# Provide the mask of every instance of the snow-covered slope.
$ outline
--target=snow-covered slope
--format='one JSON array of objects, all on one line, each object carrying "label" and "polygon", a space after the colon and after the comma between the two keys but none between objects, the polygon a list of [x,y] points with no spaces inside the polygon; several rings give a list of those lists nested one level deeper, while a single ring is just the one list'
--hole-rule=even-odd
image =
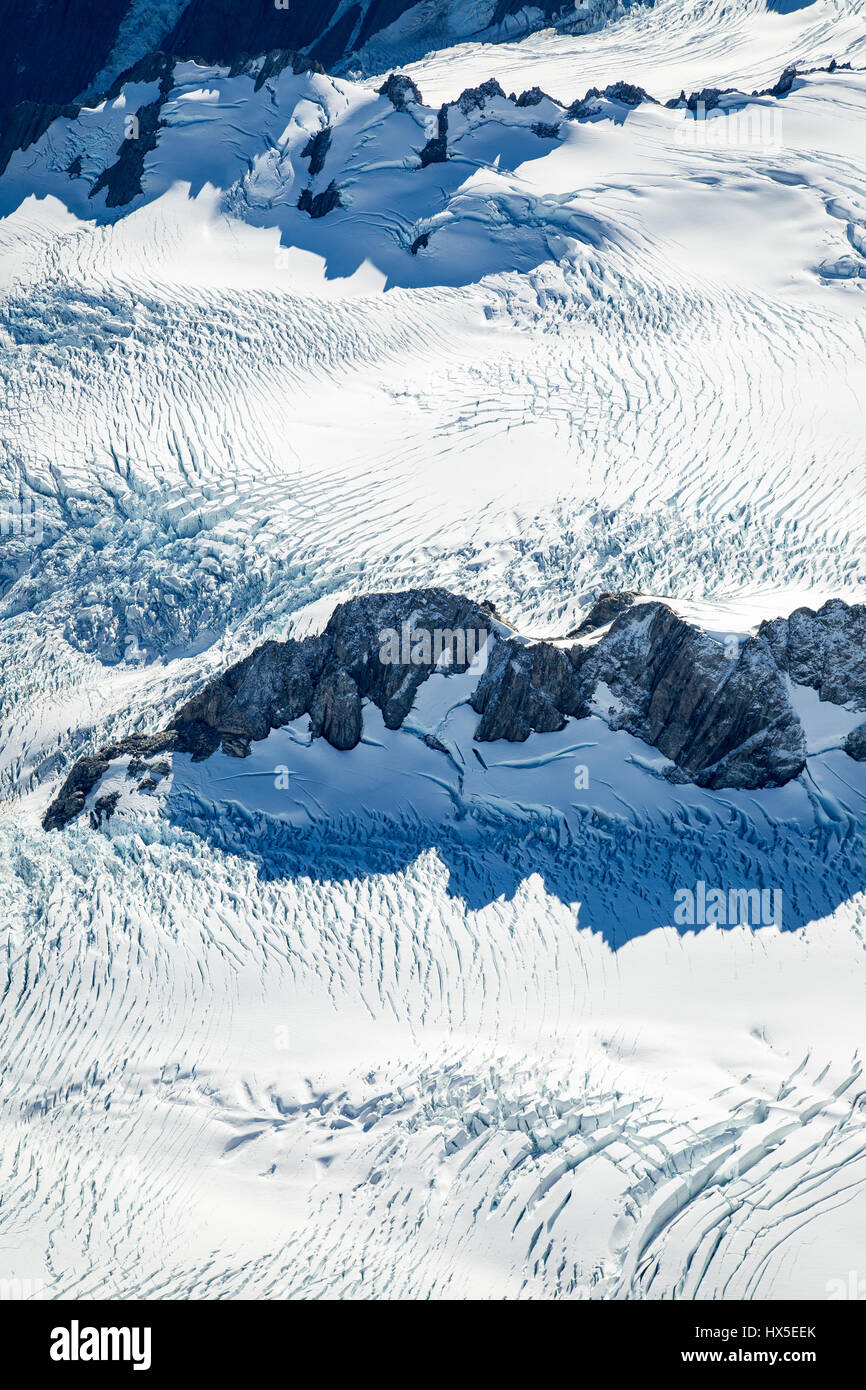
[{"label": "snow-covered slope", "polygon": [[[261,641],[321,633],[341,599],[436,584],[494,606],[520,633],[565,647],[600,594],[620,589],[661,600],[724,647],[805,605],[864,601],[864,294],[866,290],[866,21],[860,0],[770,10],[757,0],[721,6],[661,0],[591,34],[543,33],[512,44],[460,46],[407,68],[418,86],[332,77],[273,56],[236,71],[188,62],[151,64],[98,104],[39,122],[0,175],[0,881],[3,897],[0,1035],[0,1276],[42,1280],[49,1296],[819,1297],[856,1265],[866,1216],[863,1192],[864,767],[841,746],[864,715],[856,690],[839,694],[777,625],[773,655],[806,744],[806,768],[781,787],[707,790],[663,777],[664,755],[621,723],[629,690],[594,689],[594,708],[522,743],[478,743],[462,674],[430,676],[399,730],[365,705],[363,742],[347,751],[310,738],[306,714],[253,743],[249,757],[170,755],[167,770],[115,760],[80,817],[58,833],[40,822],[78,756],[155,729]],[[708,891],[770,893],[769,912],[746,924],[699,914]],[[711,85],[738,90],[691,107],[663,103]]]},{"label": "snow-covered slope", "polygon": [[[863,183],[857,134],[865,80],[854,72],[802,77],[787,97],[756,102],[767,146],[743,144],[736,114],[690,124],[683,111],[602,101],[597,118],[561,121],[556,140],[533,133],[540,110],[492,98],[467,118],[452,109],[447,162],[418,165],[438,115],[422,105],[401,113],[386,99],[326,78],[282,74],[256,91],[253,75],[229,79],[186,65],[176,71],[156,150],[144,157],[145,197],[111,211],[91,188],[115,157],[127,115],[149,104],[156,84],[130,90],[109,107],[53,124],[38,143],[14,154],[0,186],[7,279],[6,493],[40,500],[43,558],[19,586],[19,608],[53,594],[74,644],[116,660],[128,644],[157,653],[222,634],[218,613],[283,615],[329,589],[395,587],[416,578],[491,597],[525,627],[577,615],[597,590],[624,587],[685,596],[786,584],[857,594],[862,550],[861,412]],[[306,187],[322,193],[334,180],[346,205],[316,219],[295,206]],[[329,122],[335,133],[320,173],[310,178],[307,142]],[[185,557],[193,558],[183,604],[171,601]],[[61,523],[76,531],[76,545],[54,544]]]},{"label": "snow-covered slope", "polygon": [[14,0],[0,0],[0,21],[10,62],[0,96],[0,128],[22,102],[48,102],[61,106],[84,94],[104,93],[118,77],[150,51],[162,50],[182,59],[198,58],[233,65],[252,55],[279,49],[304,53],[320,70],[370,72],[383,64],[398,64],[470,37],[494,40],[529,33],[551,24],[570,33],[594,32],[622,14],[634,0],[540,0],[539,4],[525,5],[522,0],[343,0],[318,0],[314,3],[278,3],[274,0],[111,0],[65,0],[61,8],[41,5],[25,10]]},{"label": "snow-covered slope", "polygon": [[834,60],[866,64],[866,9],[861,0],[657,0],[651,5],[635,5],[599,33],[566,35],[545,30],[514,43],[467,42],[445,51],[433,52],[405,67],[434,102],[452,99],[465,87],[494,75],[506,86],[527,87],[538,84],[557,95],[571,89],[575,82],[601,86],[623,78],[647,87],[665,99],[702,86],[737,85],[751,89],[769,85],[785,65],[822,65]]}]

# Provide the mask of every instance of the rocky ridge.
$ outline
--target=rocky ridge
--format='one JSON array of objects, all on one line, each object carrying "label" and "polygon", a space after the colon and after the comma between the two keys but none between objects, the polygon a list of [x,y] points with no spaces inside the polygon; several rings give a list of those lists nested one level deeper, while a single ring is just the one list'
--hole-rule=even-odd
[{"label": "rocky ridge", "polygon": [[[601,27],[626,7],[622,0],[595,0],[579,8],[567,0],[544,0],[530,8],[520,0],[474,0],[469,9],[457,0],[320,0],[314,5],[258,0],[182,0],[155,6],[138,6],[131,0],[64,0],[61,6],[44,5],[24,10],[12,0],[0,0],[7,62],[7,79],[0,94],[0,125],[19,103],[70,102],[92,94],[129,64],[158,47],[181,58],[236,66],[252,56],[288,49],[302,53],[308,64],[338,72],[376,70],[399,55],[400,62],[460,37],[482,37],[491,42],[524,34],[551,24],[573,33]],[[399,39],[401,19],[416,37]]]},{"label": "rocky ridge", "polygon": [[[266,643],[205,685],[158,733],[125,738],[77,761],[43,819],[45,829],[61,828],[83,811],[87,798],[116,759],[129,756],[134,774],[162,775],[154,756],[178,751],[201,761],[217,751],[240,758],[272,731],[308,714],[311,734],[344,751],[362,740],[365,700],[376,705],[388,729],[400,729],[421,686],[435,670],[479,673],[467,702],[479,716],[475,741],[523,741],[594,713],[659,750],[669,761],[667,777],[711,789],[779,787],[799,775],[806,763],[806,738],[791,695],[794,684],[813,688],[822,699],[866,712],[866,606],[831,600],[816,612],[807,608],[761,626],[752,638],[725,645],[680,617],[665,603],[628,594],[602,595],[570,639],[528,640],[509,627],[490,603],[478,603],[440,588],[363,595],[338,605],[321,635]],[[866,758],[866,722],[847,737],[844,747],[853,758]]]},{"label": "rocky ridge", "polygon": [[[645,89],[620,80],[602,89],[594,87],[570,103],[558,100],[536,86],[518,94],[507,94],[495,78],[465,89],[458,97],[434,110],[424,106],[422,94],[410,76],[394,71],[376,91],[400,113],[413,112],[431,122],[435,118],[435,132],[419,144],[420,120],[406,131],[405,168],[419,170],[448,161],[458,151],[461,134],[480,121],[498,119],[517,126],[524,124],[543,140],[559,139],[566,121],[593,121],[608,115],[621,120],[641,104],[662,105]],[[0,175],[5,171],[15,153],[35,145],[56,121],[76,122],[84,109],[115,101],[128,85],[158,83],[158,92],[152,100],[129,113],[137,123],[136,139],[124,138],[90,185],[90,199],[105,191],[107,210],[128,208],[141,194],[145,160],[157,148],[164,125],[162,111],[172,94],[175,69],[190,53],[169,34],[165,49],[150,51],[119,75],[107,90],[70,103],[24,101],[14,106],[0,128]],[[219,61],[226,65],[228,77],[249,76],[256,92],[287,69],[296,75],[326,71],[314,55],[284,47],[236,51],[231,47]],[[316,219],[344,206],[339,181],[341,170],[327,169],[332,131],[327,127],[312,135],[302,152],[310,182],[325,174],[321,189],[304,188],[296,201],[297,208]],[[704,89],[670,99],[663,105],[697,112],[699,104],[709,111],[722,104],[737,107],[759,97],[785,98],[795,87],[797,78],[819,70],[834,73],[850,69],[850,64],[831,63],[824,69],[787,68],[773,86],[749,94],[731,89]],[[82,177],[81,149],[65,169],[72,178]],[[429,231],[406,244],[413,255],[429,243]]]}]

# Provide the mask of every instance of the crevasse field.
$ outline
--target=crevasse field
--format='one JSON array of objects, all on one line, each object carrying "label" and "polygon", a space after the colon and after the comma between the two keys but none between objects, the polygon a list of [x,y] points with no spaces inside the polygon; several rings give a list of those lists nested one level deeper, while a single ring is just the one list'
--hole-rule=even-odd
[{"label": "crevasse field", "polygon": [[[709,791],[660,779],[655,751],[597,716],[475,756],[461,676],[431,676],[400,732],[366,709],[364,742],[348,753],[309,739],[305,720],[275,731],[245,758],[176,759],[159,795],[48,833],[40,820],[75,758],[127,733],[155,731],[203,682],[268,638],[319,632],[338,600],[372,591],[436,585],[492,603],[524,635],[563,638],[604,590],[659,596],[720,638],[833,597],[866,602],[866,2],[768,6],[764,0],[658,0],[583,36],[545,30],[510,44],[461,43],[405,65],[423,100],[401,112],[367,79],[282,71],[258,86],[250,74],[179,62],[135,201],[119,207],[90,192],[132,113],[156,98],[158,82],[135,82],[15,152],[0,179],[0,489],[7,516],[0,563],[0,1272],[50,1298],[826,1298],[863,1265],[866,1234],[866,876],[866,768],[839,750],[863,715],[797,691],[810,757],[800,778],[772,791]],[[783,921],[760,926],[676,925],[673,890],[698,881],[782,885]],[[549,96],[526,108],[500,97],[449,109],[448,162],[417,166],[441,105],[493,77],[509,95],[538,85]],[[617,82],[640,84],[657,100],[562,122],[557,139],[532,129],[587,92]],[[319,191],[335,180],[344,205],[319,218],[298,209],[311,139],[327,125],[332,135]],[[747,94],[697,120],[665,101],[708,86]],[[459,778],[422,740],[427,734],[462,752]],[[766,94],[791,64],[800,74],[786,95]]]}]

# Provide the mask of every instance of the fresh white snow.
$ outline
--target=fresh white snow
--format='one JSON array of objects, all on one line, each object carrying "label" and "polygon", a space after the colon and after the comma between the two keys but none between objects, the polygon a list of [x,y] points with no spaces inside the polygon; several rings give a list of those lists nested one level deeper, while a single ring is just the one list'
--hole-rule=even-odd
[{"label": "fresh white snow", "polygon": [[[783,15],[758,0],[659,0],[590,35],[543,32],[506,45],[459,44],[408,65],[425,105],[398,114],[371,81],[282,74],[255,91],[252,77],[182,64],[133,208],[110,210],[89,188],[155,83],[52,127],[0,176],[0,514],[23,497],[38,505],[40,548],[10,523],[0,538],[0,1051],[0,1277],[43,1280],[48,1297],[310,1297],[819,1298],[861,1260],[866,1219],[863,1080],[866,770],[838,748],[864,715],[793,692],[810,741],[806,773],[778,791],[709,793],[665,780],[662,755],[595,716],[520,744],[476,745],[462,677],[432,676],[398,734],[366,707],[364,742],[349,754],[308,739],[306,718],[254,745],[250,758],[175,759],[154,794],[138,794],[120,763],[92,797],[121,792],[115,818],[45,834],[38,820],[76,756],[132,731],[154,731],[201,682],[267,637],[319,631],[340,597],[431,583],[492,602],[524,634],[563,637],[606,589],[660,596],[721,641],[831,596],[864,602],[864,295],[866,284],[866,6],[859,0],[820,0]],[[748,92],[833,57],[859,70],[805,75],[786,98],[751,101],[760,138],[745,144],[730,103],[692,132],[680,110],[612,106],[543,140],[531,128],[556,110],[491,102],[450,122],[448,163],[416,167],[441,102],[492,76],[516,93],[537,83],[562,103],[621,79],[664,99],[714,84]],[[677,926],[673,892],[698,882],[783,887],[783,926]],[[315,220],[296,208],[309,179],[305,143],[327,123],[334,134],[315,192],[337,181],[346,206]]]}]

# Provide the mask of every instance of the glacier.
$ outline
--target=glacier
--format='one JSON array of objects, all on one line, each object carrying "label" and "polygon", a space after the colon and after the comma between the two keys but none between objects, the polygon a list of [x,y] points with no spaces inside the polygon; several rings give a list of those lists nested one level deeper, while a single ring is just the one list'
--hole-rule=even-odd
[{"label": "glacier", "polygon": [[[420,37],[398,25],[351,70],[270,54],[235,63],[140,57],[158,22],[183,22],[173,3],[138,23],[134,6],[101,82],[6,141],[0,178],[0,1058],[0,1274],[56,1298],[824,1299],[861,1264],[866,1218],[866,1092],[863,1081],[866,765],[843,750],[865,714],[857,696],[823,691],[792,666],[783,678],[806,741],[805,767],[782,786],[708,788],[668,778],[669,759],[616,721],[623,696],[599,686],[591,710],[520,742],[478,742],[467,674],[432,673],[397,730],[367,701],[361,742],[347,751],[312,736],[306,713],[253,742],[248,756],[173,754],[145,780],[117,758],[72,824],[45,831],[42,819],[77,760],[132,735],[150,734],[260,643],[319,635],[339,604],[366,594],[435,586],[494,605],[526,642],[565,645],[600,596],[622,591],[668,607],[715,643],[747,643],[763,625],[834,600],[866,604],[864,470],[866,4],[831,0],[795,7],[756,0],[661,0],[582,24]],[[676,921],[675,893],[701,885],[782,892],[781,922]]]}]

